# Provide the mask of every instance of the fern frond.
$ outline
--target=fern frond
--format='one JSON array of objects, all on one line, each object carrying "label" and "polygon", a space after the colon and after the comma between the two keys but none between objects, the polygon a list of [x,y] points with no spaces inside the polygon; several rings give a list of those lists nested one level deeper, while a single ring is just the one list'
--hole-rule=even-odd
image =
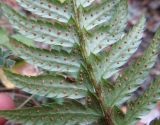
[{"label": "fern frond", "polygon": [[95,66],[94,73],[95,71],[95,76],[97,76],[97,79],[100,80],[101,78],[106,79],[110,77],[114,74],[119,71],[119,67],[120,67],[125,64],[130,57],[137,49],[141,42],[141,38],[142,39],[145,22],[145,18],[143,17],[142,17],[137,25],[122,39],[113,45],[110,51],[108,52],[104,52],[105,54],[102,53],[101,58],[102,58],[100,62],[99,63],[94,65]]},{"label": "fern frond", "polygon": [[28,62],[32,64],[42,68],[43,69],[50,71],[62,73],[65,73],[72,76],[77,77],[78,72],[80,68],[80,59],[77,55],[77,53],[72,52],[72,54],[69,54],[65,52],[61,51],[61,54],[59,51],[53,50],[55,51],[50,51],[37,48],[29,47],[28,46],[21,43],[17,41],[13,40],[9,41],[11,42],[6,43],[2,43],[3,45],[8,47],[12,52]]},{"label": "fern frond", "polygon": [[111,0],[103,2],[98,6],[96,6],[89,11],[85,12],[83,15],[82,17],[81,15],[81,20],[80,22],[82,27],[84,27],[87,31],[92,30],[98,27],[105,26],[107,23],[108,25],[109,19],[110,21],[113,15],[114,15],[115,9],[115,5],[119,3],[121,1],[119,0]]},{"label": "fern frond", "polygon": [[60,4],[57,0],[52,1],[46,0],[41,1],[43,0],[16,0],[19,4],[20,6],[29,11],[32,13],[44,18],[49,19],[54,19],[56,21],[64,23],[68,23],[68,22],[70,19],[72,15],[71,11],[72,12],[71,8],[70,4],[71,6],[70,0],[67,0],[64,4]]},{"label": "fern frond", "polygon": [[12,36],[11,34],[11,39],[15,40],[28,46],[29,47],[37,48],[37,46],[34,41],[30,40],[32,39],[27,38],[20,34],[13,34]]},{"label": "fern frond", "polygon": [[31,77],[24,76],[12,73],[9,71],[5,70],[5,74],[7,77],[14,85],[22,90],[32,94],[37,94],[41,96],[49,97],[50,98],[56,97],[57,98],[65,98],[63,97],[74,99],[85,97],[87,96],[88,91],[92,91],[91,90],[89,87],[88,89],[89,85],[90,84],[82,82],[79,80],[80,81],[75,81],[71,82],[68,80],[67,82],[67,78],[63,77],[59,75],[49,75],[49,74],[37,76]]},{"label": "fern frond", "polygon": [[[126,115],[126,118],[122,121],[127,124],[128,123],[129,123],[133,125],[136,123],[138,118],[139,118],[148,112],[152,109],[153,109],[156,103],[159,99],[159,95],[160,91],[159,92],[160,86],[159,88],[160,84],[159,86],[160,81],[160,77],[158,76],[157,76],[156,80],[152,81],[152,82],[148,89],[137,99],[133,102],[134,101],[129,102],[128,107],[128,111]],[[157,43],[157,48],[160,40],[160,27],[158,31],[157,31],[155,36],[153,40],[153,44],[156,44],[153,46],[156,46]],[[156,53],[155,47],[151,49],[153,54]],[[148,57],[148,60],[151,60],[151,58],[149,59]],[[146,54],[147,56],[147,53]]]},{"label": "fern frond", "polygon": [[135,125],[135,124],[140,117],[144,116],[146,114],[152,109],[154,108],[156,103],[160,98],[159,99],[160,89],[160,77],[158,76],[157,80],[153,81],[150,86],[149,89],[147,89],[143,95],[141,95],[138,99],[133,102],[130,102],[128,106],[128,111],[126,115],[125,119],[122,120],[122,123],[125,123],[125,125],[131,124],[129,125]]},{"label": "fern frond", "polygon": [[78,8],[81,4],[82,8],[83,6],[84,8],[89,6],[93,4],[92,3],[96,0],[87,0],[89,1],[83,0],[77,0],[76,4]]},{"label": "fern frond", "polygon": [[23,35],[35,41],[44,43],[50,45],[54,45],[68,48],[72,48],[78,40],[74,31],[73,27],[69,27],[62,25],[48,23],[43,21],[43,22],[37,19],[29,19],[24,15],[20,14],[22,13],[17,12],[6,5],[1,5],[2,10],[6,13],[3,14],[9,19],[9,21],[16,30]]},{"label": "fern frond", "polygon": [[[0,116],[29,125],[90,125],[94,124],[101,125],[127,125],[133,122],[139,115],[140,111],[148,109],[147,104],[149,100],[152,104],[154,98],[152,96],[159,93],[157,85],[153,83],[150,88],[146,91],[149,96],[147,100],[144,95],[134,102],[129,102],[129,109],[135,108],[136,110],[131,110],[127,112],[126,116],[118,114],[120,105],[130,99],[134,90],[136,90],[149,74],[149,71],[155,62],[157,55],[156,56],[160,30],[156,35],[151,45],[144,55],[124,70],[124,73],[117,78],[117,83],[112,85],[106,80],[113,75],[119,72],[127,61],[138,48],[142,40],[145,23],[145,19],[143,16],[138,23],[127,33],[123,32],[126,26],[128,9],[127,0],[16,0],[22,8],[29,11],[33,16],[28,17],[24,14],[14,10],[3,4],[0,5],[5,15],[13,26],[19,33],[10,37],[0,30],[0,36],[2,39],[0,42],[1,45],[6,47],[13,52],[13,54],[25,60],[29,63],[48,71],[44,71],[42,75],[31,77],[24,76],[13,73],[7,69],[3,68],[7,77],[19,88],[30,93],[48,97],[55,97],[62,98],[65,102],[62,104],[52,103],[33,108],[10,110],[0,111]],[[45,45],[49,45],[53,49],[42,49],[35,45],[36,42],[45,43]],[[83,106],[81,103],[71,99],[78,99],[80,98],[84,98]],[[140,100],[143,102],[139,104]]]},{"label": "fern frond", "polygon": [[124,30],[126,26],[127,20],[128,9],[128,5],[126,0],[124,0],[120,2],[116,7],[113,17],[108,25],[108,27],[106,28],[101,29],[92,34],[91,39],[89,36],[87,43],[87,52],[89,56],[91,52],[92,53],[97,54],[105,48],[123,38],[124,34],[125,36]]},{"label": "fern frond", "polygon": [[47,104],[45,105],[40,107],[36,107],[23,109],[10,110],[6,111],[0,111],[0,116],[3,116],[11,120],[22,123],[25,125],[54,125],[74,125],[78,124],[82,125],[86,125],[91,123],[94,122],[102,117],[102,115],[101,111],[93,109],[91,108],[93,107],[87,107],[78,102],[73,100],[68,100],[70,101],[65,101],[64,104],[55,104],[57,103]]},{"label": "fern frond", "polygon": [[[143,56],[139,58],[134,62],[133,63],[129,68],[125,69],[125,70],[122,75],[118,78],[116,83],[112,91],[110,91],[106,89],[104,89],[105,97],[106,102],[104,103],[108,106],[112,106],[114,105],[119,106],[128,100],[129,100],[132,94],[144,81],[149,74],[150,69],[153,67],[156,61],[157,57],[157,52],[159,51],[157,47],[159,43],[160,31],[160,29],[155,36],[151,44],[147,50],[145,52]],[[106,101],[109,100],[111,101]]]}]

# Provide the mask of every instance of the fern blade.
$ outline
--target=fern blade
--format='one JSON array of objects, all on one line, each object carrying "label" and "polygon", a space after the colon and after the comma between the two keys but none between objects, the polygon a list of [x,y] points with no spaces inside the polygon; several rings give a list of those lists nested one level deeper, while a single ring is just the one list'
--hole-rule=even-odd
[{"label": "fern blade", "polygon": [[110,45],[111,45],[117,42],[121,39],[122,39],[124,35],[125,35],[124,30],[126,26],[127,20],[128,9],[128,5],[126,0],[121,1],[116,7],[115,14],[114,13],[113,17],[108,25],[108,27],[101,29],[92,34],[91,39],[90,37],[88,38],[87,47],[88,55],[90,55],[90,53],[97,54]]},{"label": "fern blade", "polygon": [[106,79],[110,77],[114,74],[119,71],[119,67],[120,67],[125,64],[130,57],[137,49],[141,42],[141,41],[143,34],[144,27],[145,21],[145,17],[141,18],[138,24],[122,39],[113,45],[110,51],[106,53],[107,52],[103,52],[106,54],[102,54],[101,58],[102,58],[100,62],[99,63],[94,65],[95,67],[95,75],[96,75],[98,80],[102,79],[100,78]]},{"label": "fern blade", "polygon": [[88,31],[90,31],[97,28],[98,27],[105,26],[107,22],[111,19],[114,13],[115,9],[114,7],[116,7],[114,6],[120,2],[120,0],[115,0],[117,1],[108,0],[110,1],[106,1],[102,4],[101,5],[101,6],[96,7],[92,9],[91,10],[91,11],[84,13],[84,14],[81,18],[81,27],[83,27]]},{"label": "fern blade", "polygon": [[77,77],[79,69],[80,69],[80,58],[76,56],[77,54],[75,53],[69,54],[65,52],[61,53],[58,51],[50,51],[36,48],[30,47],[27,46],[18,41],[12,40],[9,41],[11,42],[5,43],[0,43],[4,45],[2,46],[7,46],[12,52],[28,62],[32,64],[42,68],[43,69],[54,72],[59,73],[65,73],[72,76]]},{"label": "fern blade", "polygon": [[67,81],[67,79],[59,75],[53,74],[55,75],[49,75],[49,74],[37,76],[31,77],[24,76],[12,73],[9,71],[5,70],[5,74],[10,81],[15,85],[16,85],[16,87],[21,89],[22,90],[32,94],[35,95],[38,93],[38,95],[43,96],[50,98],[56,97],[57,98],[68,98],[75,99],[82,98],[86,96],[87,96],[87,94],[90,88],[88,88],[87,83],[81,83],[78,81],[72,82]]},{"label": "fern blade", "polygon": [[151,110],[155,107],[156,103],[159,99],[159,92],[160,94],[159,88],[160,90],[159,86],[160,80],[158,75],[158,78],[156,80],[152,81],[151,85],[149,87],[145,92],[146,93],[142,93],[144,94],[142,95],[137,99],[133,101],[135,102],[129,102],[128,107],[128,111],[126,115],[126,118],[122,120],[122,123],[126,123],[126,125],[128,125],[128,123],[132,125],[136,125],[135,124],[139,118],[140,120],[140,118],[145,115]]},{"label": "fern blade", "polygon": [[54,2],[50,2],[47,0],[42,0],[44,1],[38,0],[16,0],[19,4],[20,6],[29,11],[32,12],[32,13],[44,18],[49,19],[53,19],[60,22],[64,23],[68,23],[69,19],[70,19],[72,14],[70,8],[71,10],[71,8],[67,2],[66,2],[62,5],[63,4],[58,4],[55,0]]},{"label": "fern blade", "polygon": [[[131,99],[132,93],[142,84],[149,74],[150,69],[154,66],[155,62],[156,62],[158,49],[157,48],[159,40],[158,41],[159,33],[158,31],[154,38],[151,44],[147,50],[145,52],[143,56],[139,58],[134,62],[133,61],[132,65],[125,69],[125,70],[121,76],[117,79],[117,83],[115,84],[114,89],[110,92],[106,90],[104,90],[104,93],[108,94],[104,97],[106,97],[106,104],[108,106],[112,106],[114,105],[119,106],[124,103],[130,99]],[[110,100],[109,103],[107,100]]]},{"label": "fern blade", "polygon": [[0,116],[4,116],[9,119],[12,120],[18,121],[18,122],[26,124],[32,124],[37,125],[41,124],[46,125],[65,125],[63,124],[72,125],[81,124],[86,125],[96,121],[97,120],[102,117],[102,115],[100,111],[95,110],[90,107],[87,107],[78,102],[73,100],[68,100],[70,101],[66,101],[62,104],[58,104],[54,103],[45,105],[40,107],[36,107],[23,109],[10,110],[6,111],[0,111]]},{"label": "fern blade", "polygon": [[35,18],[31,19],[27,19],[27,17],[18,12],[17,12],[6,5],[1,5],[2,9],[5,13],[4,14],[9,20],[10,22],[16,30],[18,30],[19,33],[37,42],[44,43],[53,46],[60,46],[63,48],[72,48],[76,43],[78,41],[77,38],[74,33],[74,29],[70,27],[65,26],[56,24],[53,24],[39,20]]}]

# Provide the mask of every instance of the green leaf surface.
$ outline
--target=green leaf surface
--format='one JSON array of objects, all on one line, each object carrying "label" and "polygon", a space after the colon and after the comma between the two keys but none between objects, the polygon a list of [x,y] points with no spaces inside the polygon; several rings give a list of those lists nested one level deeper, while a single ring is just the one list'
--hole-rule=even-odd
[{"label": "green leaf surface", "polygon": [[91,37],[91,39],[89,36],[87,43],[87,52],[89,56],[91,52],[92,53],[96,54],[98,53],[110,45],[115,43],[119,40],[123,38],[124,34],[125,36],[124,30],[126,26],[127,20],[128,9],[128,5],[126,0],[124,0],[117,5],[114,15],[113,16],[113,17],[108,25],[108,27],[94,32]]},{"label": "green leaf surface", "polygon": [[15,40],[20,42],[30,47],[35,47],[36,49],[36,46],[34,42],[35,41],[30,40],[32,39],[27,38],[22,35],[18,34],[14,34],[10,37],[13,39],[15,39]]},{"label": "green leaf surface", "polygon": [[[123,123],[126,123],[126,125],[129,123],[132,125],[133,125],[138,121],[136,120],[142,116],[146,115],[147,113],[148,112],[155,107],[156,101],[158,101],[160,98],[159,99],[160,90],[159,92],[160,88],[160,76],[157,76],[156,80],[153,80],[151,84],[147,90],[138,98],[136,100],[129,102],[128,107],[128,111],[126,115],[126,117],[123,121]],[[155,47],[156,45],[157,43],[157,48],[160,40],[160,28],[159,28],[152,42],[154,43],[152,43]],[[155,48],[150,47],[150,51],[152,51],[152,53],[156,53]],[[148,60],[152,60],[150,59],[148,58]],[[147,52],[146,55],[148,54]]]},{"label": "green leaf surface", "polygon": [[76,0],[76,2],[77,8],[81,6],[82,6],[85,11],[87,11],[95,8],[95,7],[103,5],[103,3],[108,2],[110,1],[108,0]]},{"label": "green leaf surface", "polygon": [[94,71],[98,81],[102,78],[105,79],[109,78],[110,77],[114,74],[118,72],[120,67],[125,64],[130,57],[137,49],[141,42],[141,38],[142,39],[145,22],[145,18],[143,17],[142,17],[137,25],[133,27],[133,29],[122,39],[113,45],[110,51],[109,52],[105,52],[101,54],[101,61],[94,65],[95,67]]},{"label": "green leaf surface", "polygon": [[[80,62],[81,62],[79,57],[77,57],[77,53],[72,52],[72,54],[69,54],[65,52],[61,51],[62,52],[54,51],[50,51],[36,48],[30,47],[27,46],[17,41],[13,40],[11,40],[8,44],[7,46],[12,52],[28,62],[41,68],[46,70],[51,71],[58,73],[65,73],[72,76],[77,77],[78,72],[80,68]],[[0,43],[3,44],[4,46],[7,44]]]},{"label": "green leaf surface", "polygon": [[20,6],[29,11],[32,13],[44,18],[49,19],[53,19],[59,22],[66,23],[68,22],[72,15],[71,11],[70,2],[71,1],[67,1],[63,4],[60,4],[55,1],[49,2],[51,1],[45,0],[20,0],[16,0],[19,4]]},{"label": "green leaf surface", "polygon": [[119,3],[121,1],[119,0],[114,0],[116,1],[111,0],[107,0],[109,1],[103,2],[103,4],[99,4],[102,6],[97,6],[89,11],[84,13],[81,17],[81,21],[80,22],[82,27],[83,27],[87,30],[92,30],[96,28],[96,27],[105,26],[107,23],[108,25],[109,19],[110,21],[113,15],[114,15],[115,9],[115,5]]},{"label": "green leaf surface", "polygon": [[67,27],[56,24],[53,24],[55,25],[43,21],[43,22],[37,19],[30,19],[23,15],[18,12],[15,11],[6,5],[4,5],[3,4],[2,9],[5,13],[4,14],[9,20],[13,27],[18,30],[19,33],[35,41],[47,44],[49,45],[65,47],[69,48],[73,47],[74,44],[78,41],[74,30],[73,27]]},{"label": "green leaf surface", "polygon": [[90,6],[91,5],[96,1],[94,0],[76,0],[77,7],[81,6],[80,5],[85,8],[86,7]]},{"label": "green leaf surface", "polygon": [[40,107],[36,107],[23,109],[9,110],[4,111],[0,111],[0,116],[3,116],[11,120],[15,121],[19,121],[19,122],[24,124],[25,125],[66,125],[87,125],[97,120],[102,117],[102,115],[101,111],[99,111],[95,110],[90,107],[87,107],[78,102],[73,100],[68,100],[70,101],[65,101],[62,105],[54,103],[45,105]]},{"label": "green leaf surface", "polygon": [[55,97],[60,98],[64,97],[69,98],[75,99],[84,97],[86,96],[88,92],[87,85],[86,83],[81,83],[83,82],[77,81],[73,82],[67,81],[67,79],[59,75],[49,75],[49,74],[37,76],[31,77],[24,76],[12,73],[9,71],[5,70],[5,74],[10,81],[15,85],[22,90],[30,93],[35,95],[38,94],[38,95],[47,97],[51,98]]},{"label": "green leaf surface", "polygon": [[[143,95],[141,95],[138,99],[133,102],[130,102],[128,106],[128,111],[125,118],[121,121],[122,123],[122,124],[119,125],[124,125],[123,123],[125,123],[125,125],[126,125],[130,124],[131,125],[135,125],[135,124],[138,120],[141,117],[147,114],[152,109],[156,106],[156,100],[157,102],[160,98],[159,99],[160,93],[160,77],[158,76],[157,80],[153,81],[150,86],[149,89],[147,89]],[[116,124],[118,125],[120,124]]]},{"label": "green leaf surface", "polygon": [[[112,91],[109,91],[108,87],[106,90],[104,87],[104,93],[103,91],[105,98],[105,104],[108,106],[115,106],[113,105],[119,106],[130,99],[131,99],[132,94],[140,85],[141,84],[146,80],[147,76],[149,76],[149,72],[150,70],[154,65],[156,61],[157,57],[157,52],[159,51],[157,47],[158,47],[160,35],[160,29],[155,36],[149,47],[144,53],[144,55],[139,58],[128,67],[130,68],[126,68],[122,75],[118,78],[114,87]],[[111,101],[108,101],[109,100]]]}]

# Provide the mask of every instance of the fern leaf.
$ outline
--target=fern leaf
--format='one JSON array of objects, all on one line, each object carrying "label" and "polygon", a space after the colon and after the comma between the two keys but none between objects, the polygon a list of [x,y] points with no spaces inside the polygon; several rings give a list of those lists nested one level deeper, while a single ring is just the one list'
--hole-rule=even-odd
[{"label": "fern leaf", "polygon": [[11,34],[11,39],[13,39],[26,45],[29,47],[37,48],[36,44],[35,43],[35,42],[28,38],[27,38],[20,34],[13,34],[12,36]]},{"label": "fern leaf", "polygon": [[146,114],[152,109],[155,107],[156,101],[160,100],[159,99],[160,87],[159,88],[160,84],[160,80],[158,76],[157,80],[156,80],[152,82],[150,87],[145,92],[145,93],[136,100],[134,102],[130,102],[128,106],[128,111],[126,115],[125,119],[122,120],[122,123],[125,123],[125,125],[132,124],[130,125],[135,125],[136,121],[137,123],[137,119],[138,119]]},{"label": "fern leaf", "polygon": [[[160,78],[158,75],[158,78],[151,83],[150,87],[146,90],[144,94],[139,97],[138,99],[133,102],[130,102],[128,106],[129,109],[126,115],[126,117],[123,122],[126,122],[126,125],[130,122],[133,125],[134,125],[137,120],[137,118],[139,118],[154,107],[157,100],[158,102],[159,98],[159,92],[160,94],[159,88]],[[158,45],[160,38],[160,29],[159,29],[156,34],[154,39],[153,40],[154,43],[157,44],[157,48],[158,46]],[[156,52],[154,48],[152,48],[152,53],[155,53]],[[149,58],[148,60],[150,60]],[[147,56],[147,53],[146,54]]]},{"label": "fern leaf", "polygon": [[[84,97],[87,95],[89,87],[87,90],[88,85],[79,81],[73,81],[72,83],[65,78],[59,75],[47,75],[49,74],[31,77],[23,76],[16,74],[12,73],[9,71],[5,70],[5,74],[10,81],[20,89],[33,94],[37,94],[41,96],[45,96],[51,98],[55,97],[60,98],[64,97],[69,98],[75,99]],[[90,90],[91,92],[91,89]]]},{"label": "fern leaf", "polygon": [[95,7],[99,5],[101,5],[108,0],[76,0],[76,3],[77,7],[82,6],[85,10],[86,11],[87,11],[94,8]]},{"label": "fern leaf", "polygon": [[[156,49],[159,39],[159,30],[150,47],[141,58],[137,59],[136,63],[125,69],[123,74],[118,77],[117,84],[110,85],[106,80],[119,71],[137,49],[141,42],[146,18],[142,17],[136,26],[131,29],[129,33],[123,33],[126,26],[128,9],[127,0],[16,0],[22,8],[30,12],[34,15],[28,18],[26,15],[12,9],[6,5],[0,5],[5,15],[13,26],[21,35],[14,35],[9,37],[0,31],[0,37],[2,37],[1,45],[6,47],[11,50],[13,54],[25,60],[30,63],[48,71],[42,75],[31,77],[24,76],[13,73],[6,69],[4,69],[5,73],[9,80],[13,82],[17,87],[27,92],[34,94],[38,94],[42,96],[63,98],[64,102],[60,104],[53,103],[31,108],[24,109],[6,110],[0,111],[0,117],[5,117],[11,120],[28,125],[83,125],[96,124],[100,125],[104,124],[113,125],[114,121],[118,125],[125,125],[132,124],[139,115],[140,117],[140,111],[146,111],[149,109],[148,102],[153,103],[155,98],[158,99],[159,90],[156,84],[153,83],[150,88],[146,91],[148,95],[143,95],[134,102],[129,102],[128,108],[131,109],[126,116],[124,114],[119,116],[119,105],[130,99],[132,94],[146,78],[157,57]],[[53,48],[52,50],[47,50],[39,48],[35,45],[35,42],[45,43]],[[84,105],[72,99],[79,99],[84,97]],[[149,95],[149,98],[144,97]],[[137,110],[132,111],[133,108]]]},{"label": "fern leaf", "polygon": [[109,30],[108,32],[113,34],[114,35],[118,33],[119,33],[123,32],[126,26],[128,19],[126,18],[128,15],[128,1],[126,0],[122,0],[122,1],[118,3],[118,4],[115,8],[115,12],[113,16],[113,18],[110,22],[109,26]]},{"label": "fern leaf", "polygon": [[59,22],[66,23],[68,22],[72,15],[71,11],[72,12],[69,1],[67,1],[63,4],[59,4],[56,0],[51,2],[47,0],[42,0],[44,1],[40,0],[16,0],[19,4],[20,6],[29,11],[41,17],[49,19],[53,19]]},{"label": "fern leaf", "polygon": [[102,117],[102,115],[101,111],[99,111],[95,110],[90,107],[87,107],[78,102],[77,102],[73,100],[69,100],[69,101],[64,102],[64,104],[56,104],[54,103],[45,105],[40,107],[36,107],[23,109],[19,109],[10,111],[11,110],[5,111],[0,111],[0,116],[4,116],[9,119],[15,121],[17,121],[26,125],[54,125],[75,125],[79,124],[82,125],[86,125],[96,121],[97,120]]},{"label": "fern leaf", "polygon": [[[13,34],[12,36],[11,34],[11,39],[13,39],[26,45],[29,47],[38,48],[38,45],[36,44],[40,43],[36,41],[32,41],[32,39],[26,37],[20,34]],[[62,50],[68,52],[66,53],[71,53],[73,50],[73,48],[64,47],[55,45],[51,45],[49,46],[47,47],[49,48],[45,48],[43,49],[51,50],[52,50],[52,49],[60,52]],[[43,44],[43,43],[40,45],[49,45],[47,44]],[[74,47],[76,47],[75,45]]]},{"label": "fern leaf", "polygon": [[89,31],[90,30],[92,30],[96,28],[96,27],[105,26],[109,21],[112,17],[115,11],[115,5],[119,3],[121,1],[119,0],[114,0],[116,1],[111,0],[103,2],[103,4],[99,4],[102,6],[97,6],[89,11],[90,12],[85,12],[81,18],[81,26],[85,28],[85,29]]},{"label": "fern leaf", "polygon": [[108,26],[108,28],[102,29],[95,32],[91,38],[88,38],[87,47],[88,54],[89,56],[91,52],[92,53],[97,54],[105,48],[114,43],[123,38],[124,34],[125,36],[124,30],[126,26],[127,20],[128,5],[126,0],[124,0],[118,4],[116,8],[115,13]]},{"label": "fern leaf", "polygon": [[[140,84],[142,84],[149,74],[150,69],[154,66],[155,62],[156,62],[158,49],[157,50],[158,42],[159,42],[158,38],[160,35],[160,29],[155,36],[153,40],[153,41],[150,46],[145,52],[143,56],[139,58],[127,69],[126,69],[121,77],[119,77],[115,85],[113,90],[110,92],[105,89],[104,92],[106,95],[105,94],[106,104],[107,106],[111,106],[115,105],[119,106],[128,100],[129,100],[133,92],[138,88]],[[109,102],[106,100],[110,100]]]},{"label": "fern leaf", "polygon": [[76,3],[78,8],[80,5],[85,8],[91,5],[96,1],[94,0],[77,0]]},{"label": "fern leaf", "polygon": [[42,68],[49,71],[57,72],[61,73],[65,73],[72,76],[77,77],[78,72],[80,67],[80,58],[77,58],[77,54],[73,52],[72,54],[68,54],[65,52],[61,51],[61,53],[57,51],[49,51],[41,49],[30,47],[27,46],[17,41],[13,40],[9,41],[11,42],[6,43],[2,43],[3,45],[8,47],[14,53],[23,59],[27,61],[27,62]]},{"label": "fern leaf", "polygon": [[100,80],[101,78],[106,79],[110,77],[114,74],[119,71],[119,67],[120,67],[125,64],[132,54],[136,51],[138,47],[141,42],[141,41],[143,34],[144,27],[145,21],[144,17],[142,18],[141,18],[138,24],[122,39],[113,45],[110,51],[105,54],[103,54],[101,55],[102,59],[97,65],[95,63],[95,76],[97,76],[97,79]]},{"label": "fern leaf", "polygon": [[9,20],[13,27],[18,30],[18,32],[27,37],[35,41],[45,43],[49,45],[54,45],[68,48],[72,48],[74,44],[78,41],[76,36],[75,35],[72,27],[67,27],[63,26],[63,29],[61,25],[55,24],[55,25],[43,22],[39,20],[34,19],[27,19],[26,16],[23,15],[15,11],[6,5],[2,5],[1,7],[4,12],[5,12],[4,14]]}]

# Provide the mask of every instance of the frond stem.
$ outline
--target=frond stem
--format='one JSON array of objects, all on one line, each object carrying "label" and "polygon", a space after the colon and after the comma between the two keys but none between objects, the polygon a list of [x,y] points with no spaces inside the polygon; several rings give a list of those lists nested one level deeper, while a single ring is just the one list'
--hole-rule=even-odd
[{"label": "frond stem", "polygon": [[90,81],[94,90],[95,90],[98,101],[101,107],[102,111],[103,112],[105,121],[105,125],[114,125],[113,120],[112,122],[111,114],[110,110],[106,109],[105,108],[103,101],[103,98],[101,92],[101,88],[99,84],[97,82],[95,78],[95,77],[92,66],[90,63],[90,60],[89,62],[88,57],[86,49],[86,35],[85,33],[81,27],[79,21],[80,23],[79,18],[79,14],[78,10],[79,11],[76,6],[76,1],[74,0],[72,0],[74,9],[74,19],[77,30],[77,32],[79,37],[80,43],[79,41],[81,54],[82,55],[84,62],[86,66],[86,70],[88,74]]}]

